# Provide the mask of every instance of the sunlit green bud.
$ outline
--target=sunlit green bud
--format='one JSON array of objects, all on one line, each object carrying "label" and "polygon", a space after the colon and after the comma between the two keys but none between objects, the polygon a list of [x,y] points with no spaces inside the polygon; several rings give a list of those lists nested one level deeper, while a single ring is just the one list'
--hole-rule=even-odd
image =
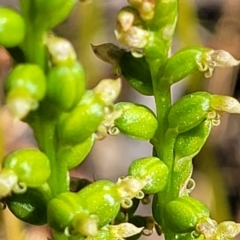
[{"label": "sunlit green bud", "polygon": [[93,91],[100,101],[101,100],[104,104],[104,105],[108,106],[112,105],[119,95],[121,90],[121,79],[119,78],[115,80],[111,79],[107,79],[101,80],[97,86],[93,89]]},{"label": "sunlit green bud", "polygon": [[95,216],[98,229],[99,229],[112,221],[117,215],[119,211],[120,207],[120,197],[118,193],[117,189],[114,183],[108,180],[100,180],[90,184],[82,189],[78,193],[79,200],[81,204],[81,207],[91,215]]},{"label": "sunlit green bud", "polygon": [[33,21],[35,19],[39,21],[41,20],[43,25],[44,27],[44,24],[47,29],[50,29],[54,27],[63,21],[70,13],[73,8],[77,2],[77,0],[67,0],[69,1],[61,0],[55,0],[47,1],[37,0],[33,0],[32,6],[33,4],[34,8],[34,13],[36,14],[31,14],[31,17],[33,17]]},{"label": "sunlit green bud", "polygon": [[5,157],[3,161],[3,168],[12,170],[17,176],[18,178],[19,183],[27,184],[25,185],[31,187],[36,187],[40,186],[46,182],[49,177],[51,172],[50,168],[50,164],[48,159],[46,155],[38,150],[29,148],[30,149],[22,149],[15,151],[11,153],[6,156]]},{"label": "sunlit green bud", "polygon": [[49,201],[48,206],[47,213],[48,225],[59,232],[63,232],[70,227],[75,214],[84,214],[84,210],[81,207],[77,193],[68,192],[64,192]]},{"label": "sunlit green bud", "polygon": [[80,143],[84,141],[92,135],[98,128],[104,118],[104,104],[99,99],[93,91],[86,91],[84,95],[79,103],[71,112],[62,114],[58,122],[57,126],[57,130],[60,141],[65,145],[74,145]]},{"label": "sunlit green bud", "polygon": [[49,100],[63,111],[69,111],[73,109],[77,105],[81,99],[85,91],[85,73],[83,68],[80,63],[75,62],[68,66],[62,65],[55,66],[49,70],[47,78],[47,96]]},{"label": "sunlit green bud", "polygon": [[45,75],[43,71],[38,65],[34,64],[27,63],[25,64],[20,64],[15,67],[10,73],[8,76],[6,84],[6,91],[8,92],[13,89],[16,88],[23,88],[27,89],[34,99],[38,100],[42,100],[44,98],[46,91],[46,80]]},{"label": "sunlit green bud", "polygon": [[73,47],[69,41],[63,38],[58,37],[51,34],[46,37],[46,45],[49,52],[51,56],[52,63],[55,65],[61,65],[68,66],[76,62],[77,58],[75,51]]},{"label": "sunlit green bud", "polygon": [[204,51],[206,51],[206,49],[202,47],[189,47],[191,48],[186,48],[181,50],[173,55],[172,57],[167,60],[166,65],[163,72],[163,79],[168,82],[172,84],[177,82],[190,75],[198,71],[198,66],[197,62],[200,61]]},{"label": "sunlit green bud", "polygon": [[21,15],[12,9],[10,8],[0,6],[0,45],[2,45],[5,47],[14,47],[18,45],[23,41],[25,33],[25,25],[24,20]]},{"label": "sunlit green bud", "polygon": [[158,123],[156,118],[154,114],[150,109],[145,106],[137,104],[126,102],[120,102],[115,105],[115,109],[122,112],[121,116],[115,120],[115,124],[118,129],[123,133],[130,137],[140,140],[150,140],[154,135],[158,127]]},{"label": "sunlit green bud", "polygon": [[206,92],[195,92],[197,93],[190,94],[183,97],[178,100],[171,108],[169,112],[168,118],[169,124],[169,128],[175,128],[178,133],[185,132],[195,127],[205,120],[207,117],[211,109],[210,103],[212,95]]},{"label": "sunlit green bud", "polygon": [[142,190],[144,191],[142,192],[149,194],[153,194],[162,190],[163,190],[167,182],[168,174],[168,169],[166,165],[158,158],[154,157],[146,157],[148,158],[143,158],[133,161],[129,167],[128,172],[129,175],[135,178],[137,178],[148,181],[147,182],[147,183]]},{"label": "sunlit green bud", "polygon": [[179,197],[172,201],[166,204],[165,209],[165,223],[170,231],[177,233],[185,233],[193,231],[198,223],[202,218],[208,218],[210,213],[206,205],[199,201],[191,197],[185,196],[181,197]]}]

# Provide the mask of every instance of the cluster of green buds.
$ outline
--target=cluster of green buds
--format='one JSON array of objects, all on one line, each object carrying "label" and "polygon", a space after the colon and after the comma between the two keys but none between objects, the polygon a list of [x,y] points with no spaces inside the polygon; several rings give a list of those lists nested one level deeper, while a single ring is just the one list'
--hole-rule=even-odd
[{"label": "cluster of green buds", "polygon": [[[106,43],[96,46],[92,46],[94,53],[102,60],[112,65],[114,75],[122,76],[130,86],[143,95],[154,96],[156,104],[156,114],[139,104],[123,102],[114,105],[121,113],[114,123],[121,133],[135,139],[149,141],[153,146],[153,157],[138,159],[129,166],[129,175],[140,179],[144,179],[148,182],[142,191],[146,194],[154,194],[152,206],[154,219],[160,226],[167,239],[230,239],[238,234],[238,225],[226,222],[215,225],[214,230],[210,235],[206,222],[211,222],[209,210],[204,204],[189,196],[195,185],[195,181],[191,177],[193,169],[193,157],[197,155],[202,148],[210,134],[212,127],[220,125],[220,117],[224,112],[240,114],[240,103],[232,97],[213,94],[206,92],[197,92],[184,96],[173,104],[171,100],[171,86],[185,78],[198,72],[203,73],[203,77],[212,77],[215,67],[228,67],[237,66],[240,62],[224,50],[214,50],[200,46],[196,46],[184,48],[171,55],[170,48],[178,17],[178,0],[160,0],[156,1],[142,0],[128,0],[129,5],[122,8],[118,14],[115,34],[118,41],[128,49],[121,48],[111,43]],[[231,227],[236,230],[231,231]]]},{"label": "cluster of green buds", "polygon": [[[46,2],[38,0],[20,0],[21,14],[9,8],[0,7],[0,44],[10,52],[21,51],[22,57],[14,59],[14,65],[7,78],[5,87],[7,108],[15,119],[26,121],[32,128],[40,149],[20,149],[5,156],[0,174],[0,199],[18,218],[31,224],[41,225],[47,223],[53,230],[54,239],[86,239],[91,240],[138,239],[142,233],[148,235],[154,228],[163,232],[166,240],[181,239],[218,240],[231,239],[239,233],[239,225],[232,222],[217,223],[211,219],[209,210],[203,203],[189,196],[195,184],[191,177],[193,169],[192,159],[201,150],[209,135],[212,127],[220,125],[220,115],[225,112],[240,114],[240,104],[235,98],[203,92],[197,92],[184,96],[172,104],[170,90],[172,85],[197,72],[202,72],[205,77],[211,77],[216,67],[229,67],[238,65],[239,61],[223,50],[215,50],[198,46],[184,48],[171,56],[169,52],[178,16],[178,0],[128,0],[129,5],[121,9],[118,15],[115,33],[117,40],[128,49],[107,43],[91,47],[96,55],[113,66],[114,79],[103,79],[92,89],[86,89],[86,78],[85,73],[70,42],[49,32],[66,18],[77,1],[54,0]],[[69,171],[83,162],[92,149],[96,140],[103,139],[109,134],[114,136],[120,133],[139,141],[149,141],[153,146],[153,156],[137,159],[129,165],[127,176],[119,178],[116,183],[106,180],[99,180],[83,186],[75,191],[71,191],[71,179]],[[143,95],[154,96],[156,104],[156,112],[143,105],[127,102],[115,103],[121,91],[121,76],[129,85]],[[152,207],[153,217],[145,217],[134,215],[140,202],[145,203],[150,201],[148,195],[153,195]]]},{"label": "cluster of green buds", "polygon": [[[109,223],[114,220],[117,216],[121,207],[128,208],[132,206],[132,202],[131,199],[135,197],[142,198],[143,194],[140,190],[146,185],[146,181],[134,178],[126,177],[118,180],[116,184],[108,180],[100,180],[88,185],[76,193],[70,192],[65,192],[52,199],[49,203],[47,213],[49,225],[58,232],[63,232],[68,236],[88,237],[86,239],[102,239],[99,237],[105,234],[111,239],[111,237],[116,236],[120,239],[124,237],[134,235],[142,231],[142,228],[137,228],[130,224],[124,223],[118,225],[110,226]],[[123,231],[122,228],[129,228],[129,233]]]}]

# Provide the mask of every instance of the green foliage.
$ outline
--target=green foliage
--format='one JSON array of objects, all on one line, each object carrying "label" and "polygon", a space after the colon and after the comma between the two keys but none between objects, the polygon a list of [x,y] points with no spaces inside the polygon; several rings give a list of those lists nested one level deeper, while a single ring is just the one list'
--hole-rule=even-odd
[{"label": "green foliage", "polygon": [[[54,240],[64,240],[85,239],[90,240],[137,239],[143,234],[161,229],[166,240],[182,239],[217,240],[233,239],[240,231],[239,224],[227,221],[218,224],[210,218],[209,210],[203,203],[189,196],[195,182],[191,178],[193,168],[192,159],[201,150],[209,135],[212,128],[220,124],[220,115],[224,112],[240,114],[240,104],[236,99],[226,96],[215,95],[205,92],[196,92],[182,97],[173,104],[171,100],[171,85],[197,72],[202,72],[205,77],[210,77],[216,67],[229,67],[238,65],[239,61],[223,50],[216,51],[199,46],[184,48],[169,57],[170,49],[178,17],[178,0],[128,0],[129,5],[122,8],[116,18],[117,22],[115,33],[117,39],[126,49],[107,43],[97,46],[92,46],[94,53],[101,59],[113,65],[113,71],[117,77],[123,76],[130,86],[143,95],[153,96],[156,104],[156,114],[144,105],[128,102],[115,103],[121,90],[121,79],[104,79],[93,89],[87,90],[85,84],[85,73],[70,42],[49,32],[67,17],[77,0],[53,0],[49,1],[35,0],[20,0],[21,14],[9,8],[0,7],[0,44],[6,48],[17,47],[22,53],[21,63],[13,67],[7,78],[6,85],[6,107],[16,119],[24,121],[32,127],[40,150],[30,149],[20,149],[9,154],[4,158],[0,175],[0,197],[16,217],[31,224],[39,225],[46,223],[52,229]],[[100,180],[81,186],[81,190],[72,192],[69,170],[81,164],[92,149],[95,142],[109,135],[115,136],[121,133],[136,140],[149,141],[153,148],[153,155],[134,160],[129,166],[127,176],[119,178],[116,183],[106,180]],[[135,212],[140,202],[152,204],[153,216],[137,216]],[[152,203],[148,195],[154,195]]]}]

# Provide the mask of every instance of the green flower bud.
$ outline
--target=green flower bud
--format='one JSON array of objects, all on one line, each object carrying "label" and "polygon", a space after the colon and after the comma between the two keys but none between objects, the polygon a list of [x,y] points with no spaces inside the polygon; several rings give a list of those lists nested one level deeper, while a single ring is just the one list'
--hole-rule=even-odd
[{"label": "green flower bud", "polygon": [[137,58],[133,57],[131,53],[132,52],[125,52],[121,57],[119,61],[119,64],[122,74],[128,83],[136,90],[142,94],[147,95],[153,95],[153,88],[151,78],[151,73],[149,67],[149,65],[145,58],[146,57]]},{"label": "green flower bud", "polygon": [[138,159],[134,161],[133,161],[129,167],[128,172],[129,175],[135,178],[137,178],[142,179],[147,181],[147,183],[142,190],[144,191],[142,192],[149,194],[153,194],[163,190],[167,182],[168,176],[168,171],[169,173],[167,166],[159,159],[155,157],[147,157],[145,158]]},{"label": "green flower bud", "polygon": [[6,91],[8,92],[14,89],[15,88],[24,88],[31,94],[32,98],[33,98],[39,101],[43,99],[45,95],[46,91],[46,81],[45,76],[43,71],[38,65],[32,64],[19,64],[14,68],[8,76],[6,84]]},{"label": "green flower bud", "polygon": [[[69,1],[59,0],[46,1],[38,0],[34,0],[33,3],[34,8],[33,10],[35,13],[34,17],[35,21],[42,21],[42,24],[46,24],[46,28],[50,29],[54,27],[63,21],[70,13],[74,6],[77,2],[77,0],[67,0]],[[48,17],[47,22],[46,20],[46,16]]]},{"label": "green flower bud", "polygon": [[18,177],[19,184],[20,183],[21,183],[25,184],[30,187],[35,187],[40,186],[46,182],[50,175],[50,166],[49,161],[45,154],[35,149],[20,149],[9,154],[4,158],[3,163],[3,168],[13,170],[14,172]]},{"label": "green flower bud", "polygon": [[211,94],[204,92],[195,92],[197,93],[190,94],[183,97],[174,104],[171,108],[168,115],[169,128],[175,128],[179,134],[180,133],[185,132],[195,127],[205,120],[210,110],[210,106]]},{"label": "green flower bud", "polygon": [[79,198],[77,194],[78,193],[64,192],[59,195],[55,198],[49,201],[47,211],[47,217],[49,226],[56,230],[60,232],[64,232],[67,228],[71,226],[71,223],[75,215],[79,213],[83,213],[84,212],[79,202]]},{"label": "green flower bud", "polygon": [[97,98],[93,91],[86,91],[86,92],[79,103],[71,112],[63,114],[62,115],[59,120],[57,127],[58,134],[60,139],[64,144],[69,145],[74,145],[82,142],[91,136],[97,129],[104,117],[104,106],[102,102]]},{"label": "green flower bud", "polygon": [[156,130],[157,130],[158,124],[157,120],[154,114],[150,109],[143,105],[126,102],[121,102],[115,105],[116,110],[121,111],[123,111],[122,112],[121,116],[117,119],[115,120],[115,124],[118,129],[123,133],[130,137],[140,140],[147,140],[151,139],[154,135]]},{"label": "green flower bud", "polygon": [[74,168],[80,164],[86,157],[89,153],[93,146],[94,142],[94,137],[93,135],[89,137],[89,138],[82,142],[76,145],[72,146],[67,146],[60,150],[58,154],[60,160],[62,161],[66,161],[68,169],[70,169]]},{"label": "green flower bud", "polygon": [[47,97],[64,111],[69,111],[75,107],[83,96],[85,89],[85,74],[83,69],[81,65],[76,61],[73,65],[69,66],[57,66],[50,69],[47,79]]},{"label": "green flower bud", "polygon": [[21,15],[16,12],[12,9],[5,7],[0,7],[0,45],[2,45],[5,47],[13,47],[18,45],[23,41],[25,33],[25,24],[23,19]]},{"label": "green flower bud", "polygon": [[163,75],[163,79],[171,84],[175,83],[192,74],[193,74],[198,71],[199,65],[198,67],[197,61],[200,61],[202,57],[204,51],[207,51],[208,49],[201,47],[189,47],[191,48],[187,48],[183,49],[176,53],[170,58],[168,60],[165,67]]},{"label": "green flower bud", "polygon": [[12,193],[12,195],[5,199],[6,202],[8,207],[15,216],[19,219],[28,223],[36,225],[41,225],[46,224],[47,220],[47,208],[45,199],[41,192],[36,189],[30,188],[28,188],[27,191],[22,194],[18,194]]},{"label": "green flower bud", "polygon": [[120,209],[120,198],[114,183],[110,181],[106,180],[100,180],[90,184],[78,192],[78,195],[81,202],[81,207],[92,215],[96,216],[97,220],[98,228],[100,228],[111,222],[117,215]]},{"label": "green flower bud", "polygon": [[194,230],[198,222],[201,218],[209,217],[209,211],[206,205],[195,199],[191,197],[185,196],[181,197],[179,197],[172,201],[168,203],[165,207],[165,222],[168,229],[175,233],[186,233],[190,232]]},{"label": "green flower bud", "polygon": [[210,133],[212,125],[210,120],[205,120],[197,126],[190,130],[185,132],[178,135],[175,144],[175,157],[179,159],[188,156],[194,157],[201,149],[206,141]]}]

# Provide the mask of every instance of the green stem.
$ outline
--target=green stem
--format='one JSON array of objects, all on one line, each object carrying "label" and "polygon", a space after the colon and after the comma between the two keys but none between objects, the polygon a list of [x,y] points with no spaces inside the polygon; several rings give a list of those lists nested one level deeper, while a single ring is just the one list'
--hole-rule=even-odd
[{"label": "green stem", "polygon": [[46,53],[44,43],[44,39],[46,32],[46,31],[43,26],[45,26],[38,23],[39,22],[35,23],[34,6],[32,1],[30,0],[21,0],[20,2],[23,16],[25,21],[26,30],[25,37],[23,44],[23,50],[25,55],[26,61],[37,64],[45,70],[46,70],[47,64],[46,57]]},{"label": "green stem", "polygon": [[168,120],[167,117],[169,109],[171,106],[171,86],[169,83],[161,81],[161,70],[164,68],[165,64],[167,58],[163,58],[159,61],[149,61],[152,77],[154,91],[154,95],[156,106],[156,111],[158,123],[158,129],[152,141],[153,144],[156,150],[157,154],[160,159],[164,161],[163,156],[163,146],[164,136],[167,129],[168,124]]},{"label": "green stem", "polygon": [[30,120],[30,123],[33,127],[36,139],[39,145],[40,150],[45,153],[48,157],[50,162],[51,172],[50,178],[48,179],[48,183],[51,190],[51,196],[54,197],[61,193],[69,190],[69,179],[67,166],[66,162],[61,161],[57,158],[56,151],[56,143],[55,124],[55,120],[44,119],[44,114],[39,111],[34,118]]}]

